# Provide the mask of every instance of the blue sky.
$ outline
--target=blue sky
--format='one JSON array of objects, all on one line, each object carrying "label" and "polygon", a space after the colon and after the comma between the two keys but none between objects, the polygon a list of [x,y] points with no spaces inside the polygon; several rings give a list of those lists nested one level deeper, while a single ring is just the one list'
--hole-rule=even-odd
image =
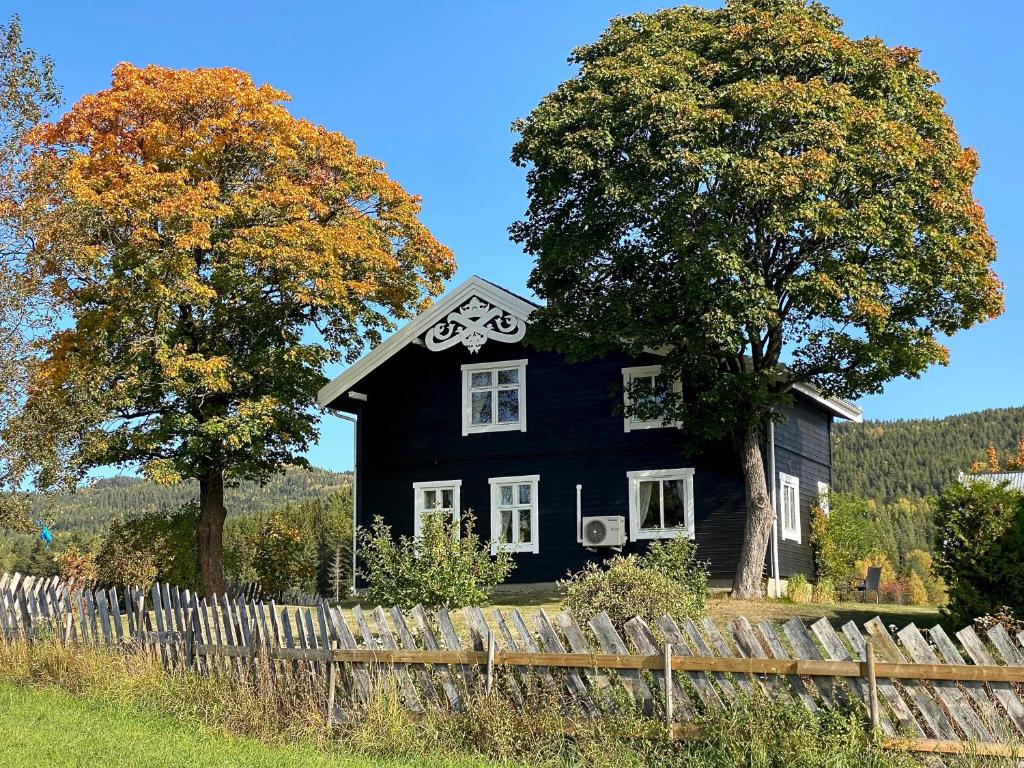
[{"label": "blue sky", "polygon": [[[97,2],[52,0],[47,3],[0,3],[3,18],[20,13],[27,44],[53,57],[67,103],[108,85],[112,68],[120,61],[178,67],[233,66],[292,94],[291,112],[346,134],[366,153],[385,162],[391,175],[424,200],[423,218],[435,235],[455,252],[459,265],[456,282],[474,273],[522,291],[532,263],[507,237],[507,226],[523,212],[526,200],[523,173],[508,160],[514,138],[509,125],[572,73],[565,61],[572,47],[596,39],[612,16],[659,9],[667,4],[619,0],[450,0],[361,3],[347,2]],[[1024,4],[1007,0],[968,4],[958,0],[840,0],[830,3],[851,36],[877,35],[889,43],[921,48],[924,65],[940,73],[942,91],[964,143],[978,149],[982,164],[975,190],[999,246],[998,273],[1006,284],[1007,312],[997,320],[951,339],[952,362],[914,381],[898,381],[861,402],[868,418],[936,417],[983,408],[1023,404],[1024,267],[1017,255],[1024,243],[1020,228],[1024,96],[1020,83],[1019,30],[1024,24]],[[308,453],[312,463],[336,470],[351,467],[351,433],[347,424],[326,415],[319,445]]]}]

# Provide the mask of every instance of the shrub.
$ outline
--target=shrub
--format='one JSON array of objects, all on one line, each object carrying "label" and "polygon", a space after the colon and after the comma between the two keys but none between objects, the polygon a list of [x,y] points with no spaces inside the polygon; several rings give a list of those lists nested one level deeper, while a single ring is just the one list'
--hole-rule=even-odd
[{"label": "shrub", "polygon": [[937,536],[934,569],[948,587],[947,612],[957,621],[968,622],[975,617],[995,612],[1000,606],[1006,606],[1017,615],[1024,615],[1024,495],[1003,485],[994,486],[983,482],[965,484],[955,483],[947,488],[937,501],[936,510]]},{"label": "shrub", "polygon": [[797,573],[789,577],[787,585],[786,595],[791,602],[801,604],[810,603],[812,599],[813,594],[811,585],[804,574]]},{"label": "shrub", "polygon": [[907,604],[912,605],[921,606],[929,604],[929,596],[925,584],[916,572],[912,572],[904,579],[906,587],[906,598]]},{"label": "shrub", "polygon": [[905,572],[908,576],[915,575],[919,578],[927,593],[926,602],[921,604],[941,605],[945,602],[946,590],[944,581],[935,574],[932,554],[916,548],[907,553],[904,559]]},{"label": "shrub", "polygon": [[819,604],[830,604],[837,602],[837,591],[831,579],[826,577],[822,577],[817,580],[813,587],[813,602]]},{"label": "shrub", "polygon": [[200,589],[200,584],[195,534],[198,518],[198,505],[192,501],[171,512],[162,511],[148,512],[112,523],[103,538],[96,556],[97,580],[111,584],[147,586],[158,580],[194,590]]},{"label": "shrub", "polygon": [[894,578],[880,583],[879,596],[879,600],[884,603],[899,604],[906,604],[908,600],[907,591],[907,584],[905,580],[900,578]]},{"label": "shrub", "polygon": [[[650,625],[666,613],[676,618],[701,616],[704,612],[707,592],[706,565],[682,553],[682,548],[656,548],[653,559],[639,555],[613,556],[602,564],[588,562],[584,568],[558,583],[564,591],[563,605],[583,624],[601,612],[607,613],[613,624],[620,630],[629,619],[638,616]],[[680,573],[670,564],[685,562],[686,572]]]},{"label": "shrub", "polygon": [[407,608],[420,604],[426,607],[458,607],[485,604],[491,589],[505,580],[514,568],[514,562],[506,550],[491,557],[489,544],[482,543],[473,532],[475,519],[471,512],[463,512],[462,517],[462,531],[460,536],[459,526],[442,513],[423,515],[420,536],[413,538],[402,536],[395,540],[389,526],[378,516],[369,532],[363,532],[360,552],[365,568],[362,574],[368,582],[368,593],[372,600],[384,605],[394,605]]},{"label": "shrub", "polygon": [[835,585],[843,585],[856,578],[857,564],[870,553],[873,545],[877,538],[868,503],[855,496],[831,492],[829,496],[829,514],[825,513],[820,507],[814,510],[811,528],[811,542],[814,549],[816,573],[819,579],[824,578],[829,580]]},{"label": "shrub", "polygon": [[315,580],[315,560],[311,548],[312,543],[305,539],[301,530],[289,524],[278,514],[272,514],[261,529],[253,557],[253,568],[265,593],[279,594],[289,589],[296,589]]},{"label": "shrub", "polygon": [[96,580],[97,570],[95,557],[92,553],[82,551],[74,545],[69,545],[62,550],[54,553],[53,558],[61,578],[71,581],[88,583]]},{"label": "shrub", "polygon": [[650,543],[647,551],[641,558],[644,567],[658,571],[680,583],[690,596],[691,612],[687,615],[703,615],[708,589],[708,566],[706,562],[698,560],[696,545],[686,537],[678,536],[667,540],[656,540]]}]

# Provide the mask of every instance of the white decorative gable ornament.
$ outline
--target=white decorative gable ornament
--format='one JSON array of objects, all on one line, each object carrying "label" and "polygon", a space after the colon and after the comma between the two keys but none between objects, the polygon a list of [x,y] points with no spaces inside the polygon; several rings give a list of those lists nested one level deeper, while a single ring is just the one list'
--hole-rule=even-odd
[{"label": "white decorative gable ornament", "polygon": [[445,320],[434,325],[425,335],[426,347],[432,351],[442,351],[460,343],[467,347],[471,353],[476,353],[488,339],[508,343],[520,341],[525,336],[526,324],[523,320],[499,307],[490,304],[474,295],[466,304],[461,305],[459,309],[448,314]]}]

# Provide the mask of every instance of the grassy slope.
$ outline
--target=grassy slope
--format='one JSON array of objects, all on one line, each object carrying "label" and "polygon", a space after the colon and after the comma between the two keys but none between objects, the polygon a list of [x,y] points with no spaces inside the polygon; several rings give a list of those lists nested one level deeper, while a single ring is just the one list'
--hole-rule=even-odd
[{"label": "grassy slope", "polygon": [[476,768],[488,764],[469,760],[459,762],[431,761],[383,762],[379,760],[325,752],[307,746],[270,746],[253,740],[229,736],[194,723],[187,723],[91,697],[73,697],[61,691],[23,688],[0,682],[0,765],[30,768],[94,768],[234,768],[241,765],[250,768],[358,768],[411,766]]}]

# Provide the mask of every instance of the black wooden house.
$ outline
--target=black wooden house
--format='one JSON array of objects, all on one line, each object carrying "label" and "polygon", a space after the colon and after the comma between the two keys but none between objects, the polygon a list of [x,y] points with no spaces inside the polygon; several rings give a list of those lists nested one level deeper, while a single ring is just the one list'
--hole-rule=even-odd
[{"label": "black wooden house", "polygon": [[[414,534],[424,510],[443,510],[457,516],[472,508],[480,537],[515,551],[514,582],[551,582],[591,560],[644,547],[650,539],[686,535],[696,540],[699,555],[710,562],[712,579],[728,582],[735,569],[745,524],[745,494],[737,453],[730,445],[709,446],[695,456],[681,453],[675,428],[623,416],[624,386],[638,377],[657,377],[659,359],[656,353],[571,364],[555,353],[535,351],[522,343],[534,303],[476,276],[441,296],[433,306],[374,348],[319,392],[320,404],[356,419],[356,521],[362,527],[381,515],[397,534]],[[767,431],[766,464],[774,478],[779,514],[769,553],[767,577],[813,573],[809,533],[811,511],[831,482],[831,426],[834,418],[861,419],[859,408],[801,387],[786,421]]]}]

